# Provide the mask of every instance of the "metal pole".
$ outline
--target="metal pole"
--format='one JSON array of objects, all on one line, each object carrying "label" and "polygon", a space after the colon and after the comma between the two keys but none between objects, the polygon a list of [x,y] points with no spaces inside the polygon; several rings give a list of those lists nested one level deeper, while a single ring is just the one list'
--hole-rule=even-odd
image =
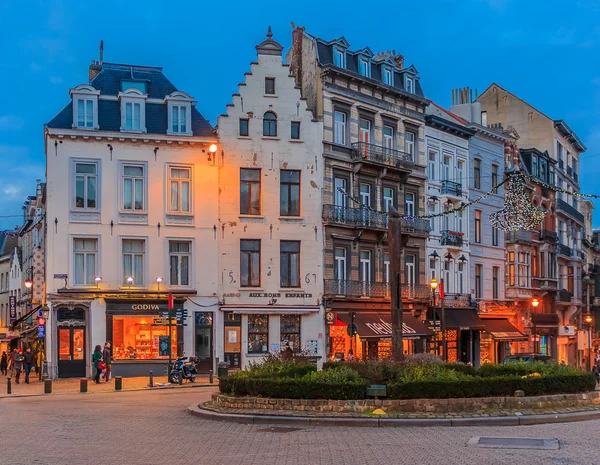
[{"label": "metal pole", "polygon": [[534,354],[537,354],[538,352],[537,348],[538,346],[537,334],[536,327],[536,323],[534,322],[533,328],[534,336],[533,334],[534,340]]},{"label": "metal pole", "polygon": [[[592,367],[591,354],[592,354],[591,345],[592,340],[591,335],[591,328],[592,324],[590,322],[588,325],[588,371],[591,371]],[[590,302],[590,285],[588,281],[586,292],[586,311],[587,315],[591,315]]]},{"label": "metal pole", "polygon": [[168,326],[169,330],[169,352],[168,350],[169,356],[168,363],[167,378],[167,382],[170,382],[170,376],[172,361],[172,321],[171,312],[169,309],[169,322]]},{"label": "metal pole", "polygon": [[[440,301],[442,317],[442,343],[444,359],[447,363],[448,359],[447,348],[446,332],[445,313],[445,288],[444,290],[444,298],[442,298],[440,293]],[[444,282],[443,278],[440,278],[440,282],[443,290]]]},{"label": "metal pole", "polygon": [[391,281],[391,310],[392,332],[392,357],[396,360],[401,361],[404,357],[402,328],[403,322],[400,272],[401,274],[401,259],[403,243],[401,217],[394,207],[390,206],[388,225],[388,239],[390,255]]}]

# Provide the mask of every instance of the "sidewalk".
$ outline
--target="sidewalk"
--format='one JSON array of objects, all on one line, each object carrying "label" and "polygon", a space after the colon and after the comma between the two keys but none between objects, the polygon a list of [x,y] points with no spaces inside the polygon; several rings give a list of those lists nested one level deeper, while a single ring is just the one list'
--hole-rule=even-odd
[{"label": "sidewalk", "polygon": [[[122,391],[170,389],[178,389],[196,387],[213,386],[218,390],[218,378],[214,376],[214,381],[212,385],[209,382],[209,376],[199,376],[193,384],[185,380],[182,385],[167,384],[167,376],[160,377],[154,377],[154,388],[149,387],[149,377],[123,377],[122,386]],[[17,384],[12,379],[12,394],[7,394],[7,377],[0,374],[0,398],[44,395],[44,383],[38,380],[38,376],[32,373],[30,380],[30,384],[25,384],[23,375],[21,378],[21,384]],[[68,379],[55,379],[52,383],[52,393],[50,396],[57,394],[70,394],[80,392],[80,378],[70,378]],[[115,380],[113,379],[108,383],[95,384],[93,379],[88,379],[88,393],[94,393],[115,392]]]}]

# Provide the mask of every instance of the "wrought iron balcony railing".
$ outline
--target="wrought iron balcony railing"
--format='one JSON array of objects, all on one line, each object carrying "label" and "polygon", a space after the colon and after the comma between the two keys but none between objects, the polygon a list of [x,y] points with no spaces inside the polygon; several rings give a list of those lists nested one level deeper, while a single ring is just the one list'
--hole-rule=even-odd
[{"label": "wrought iron balcony railing", "polygon": [[559,244],[558,246],[558,250],[559,254],[567,257],[571,257],[571,248],[563,244]]},{"label": "wrought iron balcony railing", "polygon": [[441,245],[447,246],[462,247],[463,245],[463,238],[464,234],[463,233],[447,230],[441,230],[441,237],[440,241]]},{"label": "wrought iron balcony railing", "polygon": [[441,185],[441,194],[446,195],[450,195],[458,197],[462,197],[462,184],[455,182],[446,180],[442,180]]},{"label": "wrought iron balcony railing", "polygon": [[[384,212],[375,211],[364,208],[355,208],[332,205],[323,205],[323,218],[325,222],[349,226],[359,228],[388,229],[388,221],[389,215]],[[430,224],[428,220],[421,219],[401,218],[402,232],[409,234],[427,235],[430,230]]]},{"label": "wrought iron balcony railing", "polygon": [[565,213],[583,225],[584,223],[584,215],[575,208],[562,199],[557,199],[557,205],[559,210]]},{"label": "wrought iron balcony railing", "polygon": [[558,301],[567,303],[571,303],[572,298],[572,294],[569,292],[565,290],[559,290],[558,293]]},{"label": "wrought iron balcony railing", "polygon": [[541,240],[545,240],[553,242],[558,242],[558,235],[556,232],[544,230],[540,230],[540,238]]},{"label": "wrought iron balcony railing", "polygon": [[[475,301],[472,299],[470,294],[450,293],[445,293],[444,298],[444,305],[447,307],[470,307],[475,305]],[[439,294],[436,297],[436,305],[440,305],[439,298]]]},{"label": "wrought iron balcony railing", "polygon": [[[364,281],[344,280],[337,280],[325,280],[325,295],[346,298],[377,298],[390,300],[391,296],[391,292],[389,283]],[[428,285],[424,284],[401,284],[401,295],[403,301],[415,300],[422,301],[427,301],[431,300],[431,291]]]},{"label": "wrought iron balcony railing", "polygon": [[353,153],[352,157],[354,161],[362,161],[369,162],[401,170],[411,171],[414,165],[411,155],[408,153],[378,145],[370,144],[363,142],[357,142],[352,144]]}]

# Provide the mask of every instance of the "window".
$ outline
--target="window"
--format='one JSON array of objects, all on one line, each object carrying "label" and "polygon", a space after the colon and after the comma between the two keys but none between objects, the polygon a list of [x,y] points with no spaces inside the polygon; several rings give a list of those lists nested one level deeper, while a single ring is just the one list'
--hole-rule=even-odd
[{"label": "window", "polygon": [[191,213],[191,167],[168,166],[169,180],[170,212],[181,213]]},{"label": "window", "polygon": [[122,177],[123,185],[123,200],[122,207],[124,210],[139,211],[144,211],[145,207],[145,186],[144,165],[123,165],[123,173]]},{"label": "window", "polygon": [[496,187],[498,184],[498,165],[492,165],[492,186],[494,189],[493,193],[494,192],[496,194],[498,193],[498,189]]},{"label": "window", "polygon": [[170,283],[171,286],[190,286],[190,271],[191,249],[191,242],[187,241],[169,241]]},{"label": "window", "polygon": [[124,126],[126,130],[137,131],[141,131],[141,104],[134,102],[126,102],[125,105],[125,126]]},{"label": "window", "polygon": [[492,283],[493,299],[495,300],[499,299],[499,267],[493,267],[492,271],[493,271],[492,275],[493,275]]},{"label": "window", "polygon": [[296,140],[300,140],[300,125],[301,123],[296,121],[292,121],[291,124],[291,139]]},{"label": "window", "polygon": [[416,282],[416,270],[417,256],[413,254],[407,254],[405,257],[405,281],[407,286],[412,287]]},{"label": "window", "polygon": [[359,125],[359,141],[368,144],[370,143],[371,127],[371,121],[363,118],[360,118]]},{"label": "window", "polygon": [[430,181],[435,181],[436,179],[436,175],[437,156],[437,152],[432,150],[430,150],[428,156],[428,176]]},{"label": "window", "polygon": [[334,62],[335,66],[342,68],[346,68],[346,55],[345,50],[338,48],[334,48]]},{"label": "window", "polygon": [[281,178],[280,183],[280,216],[300,216],[300,171],[285,170],[281,170],[280,174]]},{"label": "window", "polygon": [[464,232],[463,220],[464,210],[460,210],[455,213],[455,225],[456,231],[462,233]]},{"label": "window", "polygon": [[411,217],[415,216],[415,194],[413,193],[405,193],[405,215]]},{"label": "window", "polygon": [[475,242],[477,243],[481,243],[481,219],[482,211],[480,210],[475,210],[475,219],[474,223],[475,231]]},{"label": "window", "polygon": [[263,136],[272,137],[277,137],[277,119],[276,115],[272,112],[265,112],[263,119]]},{"label": "window", "polygon": [[487,111],[481,111],[481,125],[487,127],[488,124],[487,119]]},{"label": "window", "polygon": [[275,78],[270,77],[266,77],[265,80],[265,94],[268,95],[275,95]]},{"label": "window", "polygon": [[539,277],[539,270],[538,255],[534,253],[533,255],[532,253],[532,277]]},{"label": "window", "polygon": [[475,158],[474,163],[474,188],[479,189],[481,189],[481,160]]},{"label": "window", "polygon": [[456,292],[460,294],[464,294],[464,279],[465,263],[461,262],[458,263],[457,281],[457,285]]},{"label": "window", "polygon": [[532,159],[531,164],[532,168],[531,172],[533,177],[538,177],[539,174],[538,169],[538,159],[537,155],[532,155]]},{"label": "window", "polygon": [[347,201],[346,195],[347,191],[347,186],[348,182],[346,178],[338,177],[334,177],[334,185],[335,189],[334,196],[334,205],[341,208],[340,210],[346,209]]},{"label": "window", "polygon": [[268,353],[268,348],[269,319],[268,315],[248,315],[248,353]]},{"label": "window", "polygon": [[567,270],[567,291],[573,295],[574,293],[574,267],[568,265]]},{"label": "window", "polygon": [[387,67],[383,69],[383,80],[384,84],[386,84],[390,86],[393,86],[393,72]]},{"label": "window", "polygon": [[261,265],[260,261],[261,249],[261,240],[242,240],[240,242],[240,271],[241,287],[259,287],[261,282]]},{"label": "window", "polygon": [[406,92],[410,93],[414,93],[414,82],[413,78],[407,77],[406,80]]},{"label": "window", "polygon": [[188,95],[185,100],[189,99],[189,103],[168,101],[167,111],[168,111],[168,126],[167,134],[179,134],[192,135],[191,122],[191,99]]},{"label": "window", "polygon": [[548,255],[548,277],[554,279],[556,279],[557,270],[556,266],[557,260],[556,253],[549,252]]},{"label": "window", "polygon": [[334,143],[342,145],[346,145],[346,137],[347,131],[346,126],[347,114],[343,112],[339,111],[334,111]]},{"label": "window", "polygon": [[540,159],[539,162],[539,177],[542,181],[546,182],[548,177],[547,162],[545,159]]},{"label": "window", "polygon": [[98,162],[75,162],[75,208],[90,209],[98,209],[97,198],[98,172]]},{"label": "window", "polygon": [[143,93],[146,93],[146,83],[143,81],[121,81],[121,91],[124,91],[131,88],[139,90]]},{"label": "window", "polygon": [[360,64],[359,67],[360,74],[366,77],[370,77],[371,73],[370,72],[370,63],[368,59],[362,58],[358,60]]},{"label": "window", "polygon": [[477,299],[481,299],[482,297],[482,281],[483,283],[482,272],[483,266],[480,264],[476,264],[475,267],[475,298]]},{"label": "window", "polygon": [[393,188],[389,187],[383,187],[383,208],[384,212],[389,213],[390,209],[390,206],[395,206],[395,191]]},{"label": "window", "polygon": [[530,268],[529,261],[529,253],[523,252],[519,252],[518,257],[518,281],[520,287],[529,287],[529,275]]},{"label": "window", "polygon": [[457,162],[456,177],[456,181],[460,186],[461,190],[464,185],[463,180],[464,174],[464,170],[465,162],[462,160],[458,160]]},{"label": "window", "polygon": [[416,134],[413,132],[409,131],[405,133],[405,152],[409,154],[411,159],[414,161],[415,148],[415,144]]},{"label": "window", "polygon": [[[122,245],[123,265],[123,284],[126,285],[143,286],[145,281],[145,271],[144,267],[145,257],[145,240],[131,239],[123,239]],[[127,279],[129,277],[133,278],[133,282],[129,283]]]},{"label": "window", "polygon": [[442,181],[449,181],[451,178],[451,157],[447,156],[443,156],[443,164],[442,169],[443,167],[442,176]]},{"label": "window", "polygon": [[284,349],[288,343],[290,347],[294,352],[301,352],[301,339],[300,335],[301,325],[301,315],[280,315],[280,345],[281,349]]},{"label": "window", "polygon": [[[112,321],[112,338],[113,356],[115,360],[142,360],[161,359],[166,361],[169,357],[168,350],[169,326],[153,326],[154,315],[140,315],[136,314],[135,316],[127,316],[115,315],[111,317]],[[180,326],[173,325],[171,329],[171,353],[174,357],[177,353],[178,340],[181,341]],[[165,342],[166,350],[161,350],[159,341]]]},{"label": "window", "polygon": [[334,271],[335,279],[339,281],[346,281],[347,271],[346,259],[347,255],[347,248],[343,247],[335,247],[335,266]]},{"label": "window", "polygon": [[428,216],[430,216],[430,227],[432,232],[436,231],[436,218],[432,216],[436,214],[436,204],[432,202],[428,202]]},{"label": "window", "polygon": [[74,285],[84,285],[88,286],[95,285],[95,278],[97,275],[97,264],[98,240],[95,238],[86,239],[82,238],[73,239],[74,261],[73,269],[74,267]]},{"label": "window", "polygon": [[360,196],[360,200],[363,207],[370,207],[372,206],[371,201],[371,184],[367,183],[360,183],[359,190]]},{"label": "window", "polygon": [[539,276],[542,278],[546,277],[547,273],[547,268],[545,256],[547,254],[544,252],[540,252],[539,272],[540,272]]},{"label": "window", "polygon": [[241,118],[239,120],[239,136],[249,136],[249,119]]},{"label": "window", "polygon": [[389,284],[390,280],[390,256],[389,252],[384,252],[383,259],[383,266],[384,282],[388,284]]},{"label": "window", "polygon": [[372,258],[371,260],[372,252],[369,250],[361,250],[359,256],[359,278],[361,282],[365,283],[369,283],[373,280],[371,278],[372,264]]},{"label": "window", "polygon": [[496,227],[492,226],[492,245],[494,246],[498,246],[499,240],[499,235],[498,231],[499,231]]},{"label": "window", "polygon": [[261,192],[261,183],[260,179],[261,173],[260,169],[242,169],[240,171],[240,214],[255,215],[260,215]]},{"label": "window", "polygon": [[285,288],[300,287],[300,241],[280,241],[280,283],[281,287]]},{"label": "window", "polygon": [[383,132],[384,145],[386,149],[391,150],[393,150],[395,145],[394,142],[394,129],[392,126],[388,125],[384,125]]},{"label": "window", "polygon": [[565,231],[564,222],[559,220],[558,223],[558,234],[559,244],[565,244]]},{"label": "window", "polygon": [[81,98],[77,100],[77,128],[94,128],[94,99],[85,99]]},{"label": "window", "polygon": [[430,279],[436,279],[436,273],[437,263],[435,258],[431,258],[429,259]]}]

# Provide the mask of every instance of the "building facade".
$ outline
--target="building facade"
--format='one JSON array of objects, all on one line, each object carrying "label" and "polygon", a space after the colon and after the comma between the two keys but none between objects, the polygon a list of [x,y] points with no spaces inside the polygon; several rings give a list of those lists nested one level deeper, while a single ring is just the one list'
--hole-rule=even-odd
[{"label": "building facade", "polygon": [[[0,354],[11,346],[11,342],[15,336],[12,331],[11,326],[11,294],[10,290],[11,278],[11,267],[12,257],[18,244],[18,238],[15,231],[7,234],[0,234]],[[13,322],[16,315],[16,306],[13,312]]]},{"label": "building facade", "polygon": [[315,119],[282,58],[283,47],[273,39],[270,27],[266,40],[256,46],[257,55],[227,110],[218,120],[218,134],[224,155],[219,160],[219,296],[221,304],[217,319],[218,328],[217,343],[219,359],[228,362],[230,368],[247,368],[249,364],[258,362],[268,353],[277,353],[289,348],[321,361],[326,354],[323,308],[323,231],[321,227],[321,197],[324,175],[322,156],[323,124]]},{"label": "building facade", "polygon": [[[353,52],[345,38],[328,41],[311,36],[298,26],[292,33],[292,47],[287,56],[298,87],[317,120],[323,122],[323,175],[324,273],[324,302],[326,307],[328,359],[338,359],[351,352],[361,359],[375,359],[389,355],[391,349],[390,282],[390,260],[387,237],[388,210],[395,208],[403,215],[402,226],[405,243],[402,258],[402,296],[404,311],[405,353],[422,352],[428,349],[428,339],[432,334],[419,319],[423,319],[432,294],[427,285],[426,241],[429,231],[428,220],[413,218],[425,214],[425,109],[429,102],[423,95],[415,66],[404,67],[404,57],[391,51],[374,55],[368,47]],[[348,327],[357,329],[357,334],[350,336]]]},{"label": "building facade", "polygon": [[198,111],[193,97],[175,87],[157,67],[125,65],[102,62],[102,47],[100,61],[94,61],[89,69],[89,82],[69,89],[70,101],[45,127],[45,141],[47,180],[47,304],[50,308],[46,339],[50,377],[91,376],[91,356],[95,346],[111,342],[114,360],[113,374],[131,376],[164,373],[169,355],[169,328],[162,317],[168,310],[168,293],[174,296],[176,309],[187,310],[186,326],[171,326],[171,354],[199,355],[201,372],[214,369],[214,317],[217,311],[217,277],[218,171],[214,130]]}]

